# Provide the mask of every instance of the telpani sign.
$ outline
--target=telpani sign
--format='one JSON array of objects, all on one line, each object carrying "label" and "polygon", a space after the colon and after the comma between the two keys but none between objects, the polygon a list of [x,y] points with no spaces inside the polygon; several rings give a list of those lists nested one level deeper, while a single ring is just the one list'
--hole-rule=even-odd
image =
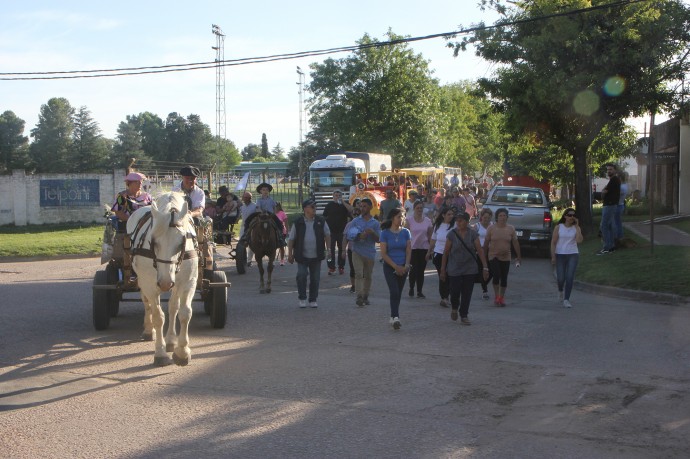
[{"label": "telpani sign", "polygon": [[99,183],[98,179],[52,179],[48,180],[40,180],[40,207],[66,207],[89,206],[100,206]]}]

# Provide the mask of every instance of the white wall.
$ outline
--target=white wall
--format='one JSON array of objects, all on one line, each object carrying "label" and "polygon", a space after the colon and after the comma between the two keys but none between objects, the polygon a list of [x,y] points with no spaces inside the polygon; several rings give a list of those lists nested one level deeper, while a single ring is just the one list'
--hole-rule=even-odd
[{"label": "white wall", "polygon": [[[0,202],[0,225],[10,225],[23,226],[30,224],[64,223],[69,222],[83,223],[102,222],[106,204],[109,208],[114,201],[116,193],[124,189],[124,170],[115,171],[111,174],[52,174],[26,175],[23,170],[15,170],[11,176],[0,176],[0,194],[3,198]],[[98,202],[90,202],[86,205],[70,205],[68,200],[64,205],[60,199],[51,199],[52,203],[61,203],[57,205],[45,205],[46,200],[54,198],[45,188],[42,195],[41,180],[58,180],[67,182],[77,180],[98,180]],[[40,202],[43,196],[44,205]],[[95,195],[90,197],[95,200]]]}]

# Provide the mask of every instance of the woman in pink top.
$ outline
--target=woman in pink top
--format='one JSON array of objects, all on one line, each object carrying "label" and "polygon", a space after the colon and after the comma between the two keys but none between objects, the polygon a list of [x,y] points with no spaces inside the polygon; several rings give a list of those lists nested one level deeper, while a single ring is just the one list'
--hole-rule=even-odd
[{"label": "woman in pink top", "polygon": [[422,292],[424,281],[424,275],[427,263],[426,255],[429,248],[433,225],[430,219],[424,215],[424,203],[421,201],[415,201],[413,209],[413,215],[407,219],[405,225],[411,231],[411,245],[412,249],[411,260],[410,283],[409,296],[414,296],[414,290],[416,285],[418,298],[426,298]]}]

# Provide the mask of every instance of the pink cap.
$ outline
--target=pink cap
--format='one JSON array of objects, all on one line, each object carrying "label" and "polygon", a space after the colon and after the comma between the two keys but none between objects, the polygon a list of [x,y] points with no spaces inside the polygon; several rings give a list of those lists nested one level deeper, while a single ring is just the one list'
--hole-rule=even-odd
[{"label": "pink cap", "polygon": [[146,177],[144,174],[137,172],[131,172],[125,177],[125,181],[140,181],[140,182],[146,179]]}]

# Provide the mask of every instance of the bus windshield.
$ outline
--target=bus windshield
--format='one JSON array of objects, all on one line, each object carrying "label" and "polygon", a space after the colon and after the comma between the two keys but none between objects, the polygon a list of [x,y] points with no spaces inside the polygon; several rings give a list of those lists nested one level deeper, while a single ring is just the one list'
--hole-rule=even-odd
[{"label": "bus windshield", "polygon": [[355,183],[355,169],[346,169],[328,168],[330,169],[310,170],[310,184],[313,188],[320,187],[349,187]]}]

